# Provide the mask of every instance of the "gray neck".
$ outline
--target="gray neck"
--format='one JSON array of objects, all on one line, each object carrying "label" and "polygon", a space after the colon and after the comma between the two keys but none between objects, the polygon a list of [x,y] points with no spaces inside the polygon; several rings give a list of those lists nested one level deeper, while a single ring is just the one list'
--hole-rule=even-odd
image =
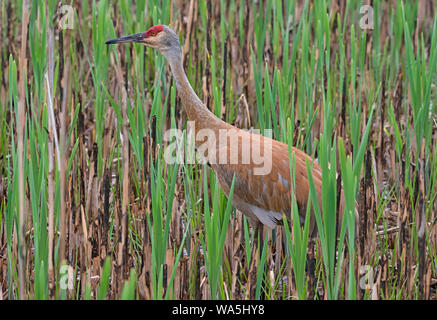
[{"label": "gray neck", "polygon": [[176,83],[177,90],[186,111],[188,117],[190,121],[195,121],[198,129],[209,126],[213,123],[218,126],[219,124],[224,123],[211,112],[203,103],[196,94],[190,84],[183,68],[182,61],[182,56],[179,48],[176,50],[170,50],[163,53],[170,65],[172,73]]}]

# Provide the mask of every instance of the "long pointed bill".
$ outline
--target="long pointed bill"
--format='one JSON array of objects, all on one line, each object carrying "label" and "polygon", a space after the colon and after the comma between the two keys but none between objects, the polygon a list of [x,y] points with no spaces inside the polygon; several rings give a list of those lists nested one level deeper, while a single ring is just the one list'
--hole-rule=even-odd
[{"label": "long pointed bill", "polygon": [[105,44],[128,43],[129,42],[140,42],[145,38],[145,34],[143,33],[138,33],[136,34],[135,34],[118,38],[106,41]]}]

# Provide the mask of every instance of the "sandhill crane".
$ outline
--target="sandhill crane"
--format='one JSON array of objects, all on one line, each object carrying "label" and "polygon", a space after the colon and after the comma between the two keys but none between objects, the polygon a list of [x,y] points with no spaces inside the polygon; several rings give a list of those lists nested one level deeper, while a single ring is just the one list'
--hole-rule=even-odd
[{"label": "sandhill crane", "polygon": [[[247,132],[229,124],[216,117],[202,102],[193,90],[183,69],[181,48],[176,33],[169,27],[165,25],[155,25],[145,32],[109,40],[106,44],[137,42],[157,50],[165,57],[169,64],[176,84],[178,94],[183,104],[189,120],[195,122],[195,133],[206,132],[213,136],[212,142],[206,142],[208,151],[205,155],[216,175],[219,183],[224,192],[228,197],[234,175],[235,180],[232,204],[239,210],[246,215],[250,223],[256,228],[262,224],[270,228],[274,228],[282,223],[283,213],[291,220],[291,197],[292,187],[290,178],[288,145],[263,136]],[[306,166],[306,159],[312,168],[312,173],[319,203],[321,208],[321,168],[312,158],[299,149],[292,147],[292,153],[295,159],[295,194],[300,214],[301,221],[305,218],[306,208],[309,195],[309,185]],[[249,145],[253,150],[264,151],[270,148],[270,156],[262,158],[265,162],[261,164],[256,160],[252,151],[247,162],[241,160],[247,156],[245,149]],[[340,209],[340,217],[343,213],[344,201],[343,192],[341,192]],[[314,230],[314,217],[310,221],[310,235]],[[225,140],[217,138],[224,132],[228,133]],[[271,169],[261,173],[255,171],[263,168]],[[205,142],[196,139],[196,146]]]}]

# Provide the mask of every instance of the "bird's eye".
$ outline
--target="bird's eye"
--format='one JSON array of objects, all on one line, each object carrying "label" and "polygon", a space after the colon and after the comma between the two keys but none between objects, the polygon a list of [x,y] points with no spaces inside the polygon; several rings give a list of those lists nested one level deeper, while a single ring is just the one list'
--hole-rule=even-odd
[{"label": "bird's eye", "polygon": [[151,36],[156,36],[156,32],[154,31],[152,31],[151,34]]}]

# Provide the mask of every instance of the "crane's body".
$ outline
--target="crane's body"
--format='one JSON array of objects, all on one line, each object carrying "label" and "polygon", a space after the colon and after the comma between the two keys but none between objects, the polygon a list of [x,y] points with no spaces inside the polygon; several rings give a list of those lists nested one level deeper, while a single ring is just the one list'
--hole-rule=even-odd
[{"label": "crane's body", "polygon": [[[235,180],[233,199],[233,205],[248,217],[249,221],[255,225],[261,223],[268,227],[273,228],[282,223],[283,215],[291,219],[291,200],[293,191],[299,208],[301,221],[305,218],[306,207],[309,195],[309,185],[307,173],[306,160],[310,164],[319,203],[321,207],[321,182],[322,176],[320,167],[312,158],[299,149],[292,147],[290,154],[294,155],[295,167],[295,188],[292,187],[289,164],[289,152],[288,145],[278,141],[239,129],[223,121],[214,115],[202,102],[191,87],[183,68],[181,51],[178,38],[174,31],[167,26],[157,25],[145,32],[108,41],[105,43],[139,42],[156,49],[162,53],[169,63],[176,83],[178,94],[184,107],[189,120],[195,122],[195,131],[208,130],[217,137],[224,131],[229,132],[228,138],[208,148],[209,152],[206,157],[217,178],[219,183],[225,194],[229,195],[234,174]],[[245,155],[244,148],[249,145],[263,150],[266,145],[271,149],[271,157],[264,157],[265,166],[270,167],[270,171],[260,174],[256,174],[256,170],[260,165],[251,154],[249,161],[240,161]],[[314,231],[314,219],[311,219],[310,232]],[[233,136],[237,136],[237,145],[231,143]],[[344,204],[343,192],[341,192],[341,208]],[[231,161],[232,157],[237,157],[238,161]],[[196,140],[196,144],[203,143]],[[222,161],[216,161],[221,157]]]}]

